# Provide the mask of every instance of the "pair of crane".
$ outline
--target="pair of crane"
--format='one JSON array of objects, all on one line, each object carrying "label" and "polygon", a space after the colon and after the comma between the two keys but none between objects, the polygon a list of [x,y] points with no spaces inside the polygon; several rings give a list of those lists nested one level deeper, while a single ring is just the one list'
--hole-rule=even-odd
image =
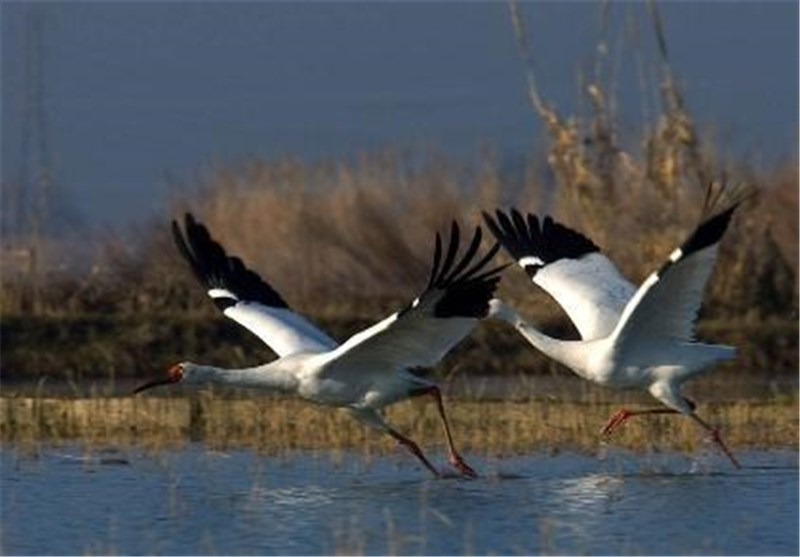
[{"label": "pair of crane", "polygon": [[[694,327],[704,288],[713,267],[719,243],[736,209],[747,196],[742,187],[711,186],[708,190],[700,222],[686,240],[638,288],[624,278],[613,264],[589,238],[547,217],[524,216],[516,209],[483,214],[485,224],[498,241],[481,257],[482,228],[477,225],[466,249],[460,254],[460,227],[453,220],[446,248],[440,234],[436,234],[431,270],[426,288],[404,308],[339,344],[305,317],[293,311],[279,293],[237,257],[229,255],[202,224],[186,213],[183,232],[175,220],[171,227],[177,247],[217,307],[229,318],[253,332],[275,352],[279,358],[264,365],[241,369],[225,369],[183,361],[169,368],[166,374],[139,386],[134,393],[165,384],[217,384],[289,393],[315,403],[345,409],[360,423],[386,433],[408,449],[435,477],[441,475],[417,444],[385,421],[380,409],[401,400],[424,395],[433,396],[443,428],[450,464],[463,476],[478,476],[456,449],[438,385],[414,372],[416,368],[433,366],[486,316],[508,322],[536,348],[587,380],[609,387],[644,389],[664,405],[657,408],[617,411],[601,430],[607,436],[633,415],[672,413],[686,415],[703,428],[736,468],[740,467],[715,428],[696,415],[695,404],[680,393],[681,383],[715,363],[734,357],[733,347],[695,342]],[[501,245],[524,271],[564,309],[580,333],[582,340],[561,340],[545,335],[494,295],[505,265],[490,266]]]}]

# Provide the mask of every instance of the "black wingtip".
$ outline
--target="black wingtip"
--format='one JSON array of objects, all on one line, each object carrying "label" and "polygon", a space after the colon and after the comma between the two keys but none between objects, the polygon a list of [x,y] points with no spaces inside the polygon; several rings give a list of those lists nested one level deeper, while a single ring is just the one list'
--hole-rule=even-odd
[{"label": "black wingtip", "polygon": [[684,257],[718,243],[728,228],[732,217],[738,205],[734,205],[726,210],[702,222],[680,248]]},{"label": "black wingtip", "polygon": [[701,222],[680,248],[684,257],[718,243],[728,228],[735,212],[745,201],[755,196],[758,192],[752,185],[745,183],[712,182],[707,188],[703,211],[703,218]]},{"label": "black wingtip", "polygon": [[577,259],[587,254],[600,251],[598,246],[586,236],[546,216],[541,221],[536,215],[528,213],[527,218],[517,209],[512,207],[508,214],[497,208],[494,218],[486,212],[482,213],[487,226],[503,247],[518,261],[525,257],[536,257],[541,263],[532,265],[529,274],[533,274],[542,267],[564,258]]},{"label": "black wingtip", "polygon": [[702,220],[709,220],[719,214],[735,208],[758,194],[757,190],[752,184],[745,182],[714,181],[708,184],[703,205]]},{"label": "black wingtip", "polygon": [[193,272],[201,283],[208,288],[222,288],[228,290],[236,299],[226,297],[213,300],[222,311],[238,300],[257,302],[271,307],[288,308],[288,305],[279,294],[256,273],[246,267],[238,257],[229,256],[221,245],[213,239],[205,225],[197,221],[190,212],[184,214],[184,231],[181,231],[178,221],[172,220],[172,231],[174,240],[178,250],[190,266]]},{"label": "black wingtip", "polygon": [[182,230],[177,220],[172,220],[172,230],[173,240],[180,254],[189,265],[196,278],[203,284],[207,283],[207,278],[201,263],[194,254],[188,243],[188,226],[186,235]]},{"label": "black wingtip", "polygon": [[[499,244],[495,243],[485,255],[476,261],[477,254],[483,239],[482,227],[477,226],[464,253],[459,258],[460,229],[453,220],[447,253],[445,260],[440,267],[436,264],[440,258],[434,256],[434,268],[428,288],[445,291],[434,307],[434,315],[441,318],[454,317],[467,317],[482,318],[488,314],[489,302],[500,280],[499,274],[505,266],[487,269],[487,266],[499,249]],[[438,233],[435,254],[441,254],[441,240]]]}]

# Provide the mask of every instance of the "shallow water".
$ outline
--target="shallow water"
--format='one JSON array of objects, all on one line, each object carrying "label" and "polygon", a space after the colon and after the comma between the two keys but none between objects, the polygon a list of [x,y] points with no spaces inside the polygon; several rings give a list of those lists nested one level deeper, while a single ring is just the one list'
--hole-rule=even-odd
[{"label": "shallow water", "polygon": [[609,453],[599,457],[569,453],[529,455],[502,459],[468,459],[484,476],[476,481],[452,477],[434,481],[405,454],[366,459],[363,455],[301,452],[273,458],[248,451],[210,452],[197,444],[184,449],[150,454],[138,450],[86,453],[76,448],[43,448],[33,456],[10,446],[2,446],[2,553],[7,554],[73,554],[96,553],[149,554],[387,554],[534,554],[538,553],[647,554],[798,554],[798,454],[792,451],[739,452],[744,468],[737,471],[711,451],[702,455]]}]

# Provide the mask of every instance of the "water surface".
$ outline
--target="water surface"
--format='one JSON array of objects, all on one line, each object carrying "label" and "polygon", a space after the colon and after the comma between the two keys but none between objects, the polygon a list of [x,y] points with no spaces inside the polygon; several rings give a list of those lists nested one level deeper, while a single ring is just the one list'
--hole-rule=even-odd
[{"label": "water surface", "polygon": [[798,457],[794,451],[739,452],[744,468],[737,471],[714,453],[695,455],[610,453],[599,457],[569,453],[535,454],[503,459],[469,458],[485,476],[475,481],[451,477],[434,481],[404,454],[366,459],[362,454],[301,452],[276,458],[247,451],[212,452],[199,445],[151,454],[138,450],[87,453],[74,447],[45,448],[32,455],[7,445],[2,448],[2,552],[6,554],[74,554],[97,553],[148,554],[490,554],[585,553],[606,554],[798,554]]}]

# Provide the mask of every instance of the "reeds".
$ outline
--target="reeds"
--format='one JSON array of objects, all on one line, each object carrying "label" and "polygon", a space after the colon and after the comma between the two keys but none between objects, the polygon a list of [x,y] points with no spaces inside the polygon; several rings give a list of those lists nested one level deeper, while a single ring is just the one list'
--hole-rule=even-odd
[{"label": "reeds", "polygon": [[[673,177],[670,194],[651,177],[665,172],[652,169],[652,154],[614,150],[613,178],[602,177],[608,164],[600,162],[581,141],[585,133],[569,132],[569,119],[561,118],[552,133],[550,163],[557,184],[548,184],[533,160],[522,161],[522,174],[501,166],[490,154],[467,162],[453,160],[432,152],[387,151],[363,154],[355,159],[303,163],[289,159],[269,161],[258,159],[217,167],[191,185],[176,190],[174,202],[157,221],[143,224],[134,235],[109,235],[92,268],[84,274],[49,274],[43,282],[39,314],[64,316],[101,313],[123,319],[132,314],[190,312],[213,315],[213,307],[201,303],[202,290],[195,285],[171,243],[169,221],[190,210],[209,227],[215,237],[273,284],[294,307],[314,315],[352,315],[375,318],[413,297],[424,282],[434,234],[455,218],[465,225],[478,224],[480,211],[513,204],[524,211],[550,213],[593,238],[634,282],[644,277],[686,236],[698,220],[703,190]],[[706,302],[720,316],[797,317],[797,167],[789,163],[757,176],[739,173],[762,190],[761,198],[742,207],[725,238]],[[542,317],[551,315],[552,306],[541,306],[546,297],[537,295],[510,270],[503,282],[503,294]],[[24,301],[26,276],[5,272],[0,293],[2,315],[28,315]],[[693,172],[687,163],[677,164],[684,177]],[[648,152],[666,152],[672,148],[651,145]],[[597,114],[598,122],[612,117],[609,113]]]},{"label": "reeds", "polygon": [[[298,449],[321,450],[361,450],[366,454],[393,451],[394,444],[387,437],[366,429],[344,412],[316,406],[293,398],[260,397],[234,398],[215,396],[207,392],[191,398],[145,397],[71,399],[63,398],[0,398],[0,439],[24,445],[76,441],[88,447],[138,445],[152,449],[171,447],[190,441],[202,441],[211,448],[246,447],[273,454]],[[566,449],[597,451],[601,445],[599,429],[618,405],[595,401],[562,402],[543,399],[505,401],[450,399],[447,411],[459,446],[465,451],[488,455],[498,455]],[[727,441],[732,447],[798,447],[797,394],[768,400],[719,403],[700,407],[699,411],[709,422],[720,425]],[[694,450],[703,440],[703,435],[691,420],[676,416],[635,418],[620,428],[611,441],[614,445],[635,450]],[[435,405],[421,399],[394,405],[387,410],[387,419],[430,451],[435,446],[443,450],[443,439]]]}]

